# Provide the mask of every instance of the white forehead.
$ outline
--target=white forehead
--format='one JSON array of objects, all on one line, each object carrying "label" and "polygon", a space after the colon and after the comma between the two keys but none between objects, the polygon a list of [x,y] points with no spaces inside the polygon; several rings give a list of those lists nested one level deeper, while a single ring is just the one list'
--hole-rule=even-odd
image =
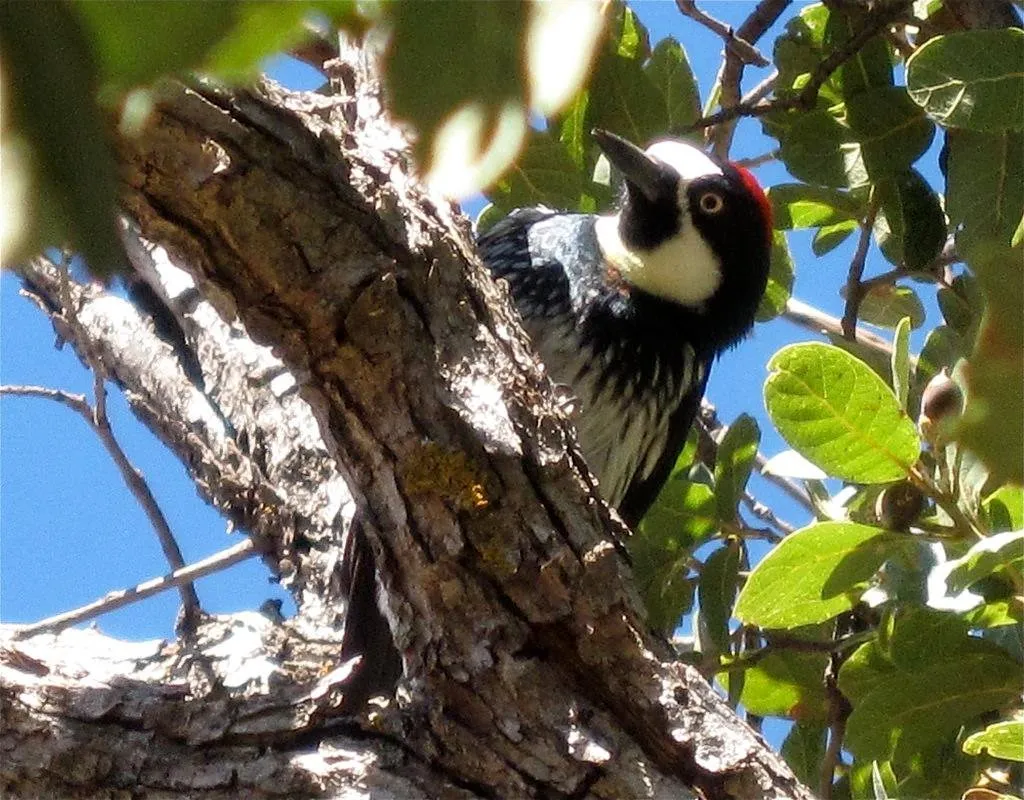
[{"label": "white forehead", "polygon": [[722,175],[722,169],[706,154],[698,148],[676,140],[664,140],[653,143],[645,152],[649,155],[672,167],[679,174],[683,181],[688,182],[700,177],[708,175]]}]

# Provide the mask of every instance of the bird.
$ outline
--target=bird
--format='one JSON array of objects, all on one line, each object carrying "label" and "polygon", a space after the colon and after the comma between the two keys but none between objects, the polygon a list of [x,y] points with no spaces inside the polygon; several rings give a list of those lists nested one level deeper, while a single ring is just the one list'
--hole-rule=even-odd
[{"label": "bird", "polygon": [[478,255],[494,277],[506,281],[525,328],[554,383],[567,386],[579,403],[575,421],[580,448],[604,498],[634,528],[656,499],[683,448],[705,392],[713,361],[749,333],[768,280],[772,237],[772,210],[764,191],[749,170],[716,157],[680,139],[659,139],[644,149],[609,131],[594,129],[592,139],[622,177],[621,196],[607,214],[564,212],[542,207],[516,209],[477,236]]}]

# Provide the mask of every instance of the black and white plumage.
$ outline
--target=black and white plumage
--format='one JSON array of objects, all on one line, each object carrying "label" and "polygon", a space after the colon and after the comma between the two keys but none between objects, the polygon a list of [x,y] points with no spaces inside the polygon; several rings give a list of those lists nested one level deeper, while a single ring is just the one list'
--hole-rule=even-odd
[{"label": "black and white plumage", "polygon": [[594,131],[595,140],[626,180],[618,211],[604,216],[519,208],[478,237],[479,254],[495,276],[507,280],[526,327],[554,382],[569,386],[582,406],[576,422],[583,453],[605,497],[634,526],[653,502],[683,446],[705,390],[713,359],[749,332],[767,281],[771,241],[771,214],[763,192],[748,171],[714,159],[691,145],[673,140],[658,141],[645,151],[610,133]]}]

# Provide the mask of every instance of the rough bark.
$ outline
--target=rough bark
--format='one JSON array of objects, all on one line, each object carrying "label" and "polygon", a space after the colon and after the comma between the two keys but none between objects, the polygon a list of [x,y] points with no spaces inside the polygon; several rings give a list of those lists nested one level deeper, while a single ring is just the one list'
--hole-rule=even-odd
[{"label": "rough bark", "polygon": [[[143,658],[96,657],[83,668],[61,648],[80,633],[5,643],[3,661],[5,713],[3,779],[12,797],[131,790],[152,798],[186,791],[192,796],[359,796],[392,779],[395,796],[682,798],[690,786],[709,798],[811,797],[764,742],[737,718],[694,670],[673,660],[668,646],[647,631],[615,519],[601,502],[573,444],[573,432],[509,308],[506,296],[475,260],[465,220],[448,204],[430,196],[412,176],[404,136],[384,115],[370,64],[358,51],[338,65],[335,96],[289,93],[267,82],[251,92],[205,85],[169,91],[141,136],[121,143],[125,208],[147,240],[158,242],[188,267],[200,294],[285,364],[318,423],[322,443],[349,487],[377,562],[392,631],[405,671],[396,696],[355,720],[335,713],[347,666],[331,661],[332,636],[320,639],[298,625],[244,617],[206,621],[193,640],[169,645]],[[249,503],[243,522],[277,560],[320,548],[327,559],[341,554],[340,506],[323,526],[259,524]],[[300,613],[319,619],[313,631],[338,629],[325,560],[288,558],[292,586],[313,587],[320,600],[300,597]],[[268,497],[270,519],[287,519],[288,497]],[[221,454],[209,452],[195,474],[217,468]],[[259,421],[253,435],[267,436],[275,423]],[[62,764],[86,764],[72,777]]]}]

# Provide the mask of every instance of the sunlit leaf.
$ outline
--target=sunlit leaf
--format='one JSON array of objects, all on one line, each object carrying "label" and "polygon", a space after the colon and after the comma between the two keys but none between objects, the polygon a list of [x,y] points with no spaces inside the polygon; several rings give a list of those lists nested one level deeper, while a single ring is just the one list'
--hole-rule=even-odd
[{"label": "sunlit leaf", "polygon": [[840,349],[817,343],[790,345],[774,355],[768,366],[771,373],[765,385],[765,402],[770,416],[781,434],[792,447],[831,475],[859,483],[882,483],[904,478],[918,458],[920,445],[914,425],[881,378],[862,362]]},{"label": "sunlit leaf", "polygon": [[985,752],[994,757],[1013,761],[1024,762],[1024,720],[1011,720],[992,724],[983,730],[968,737],[963,744],[963,748],[966,753],[974,755],[980,755]]},{"label": "sunlit leaf", "polygon": [[719,519],[725,521],[734,519],[739,501],[741,500],[755,460],[760,440],[760,431],[756,421],[748,415],[742,414],[729,427],[719,445],[715,465],[715,493]]},{"label": "sunlit leaf", "polygon": [[737,599],[734,615],[741,621],[765,628],[790,628],[824,621],[852,608],[867,587],[867,583],[886,559],[898,551],[904,540],[899,536],[874,527],[852,523],[827,522],[815,524],[790,534],[755,567]]}]

